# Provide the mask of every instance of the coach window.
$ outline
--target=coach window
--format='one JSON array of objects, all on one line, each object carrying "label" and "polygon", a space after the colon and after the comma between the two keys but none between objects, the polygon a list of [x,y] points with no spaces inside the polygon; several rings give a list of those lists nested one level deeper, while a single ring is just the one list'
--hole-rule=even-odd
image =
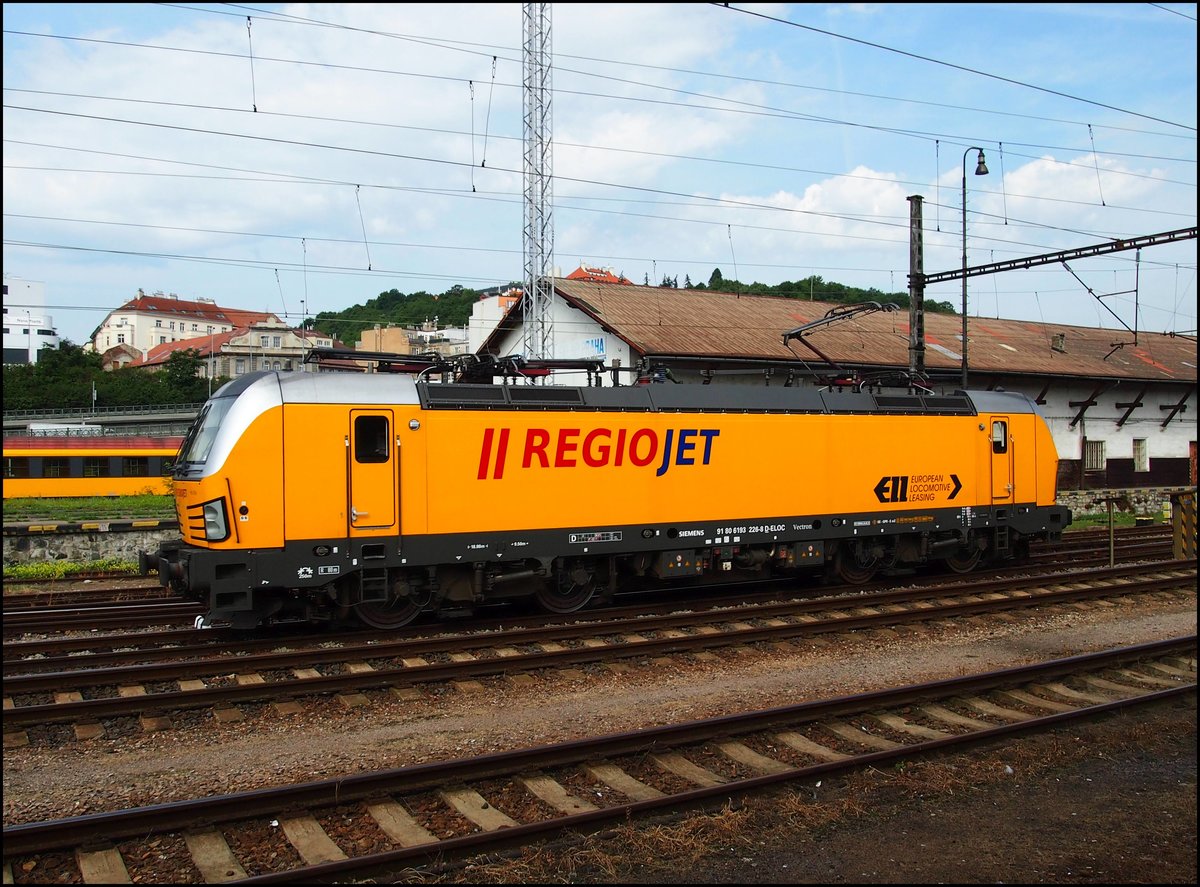
[{"label": "coach window", "polygon": [[1005,421],[994,421],[992,424],[992,443],[993,453],[998,454],[1006,453],[1008,448],[1007,425]]},{"label": "coach window", "polygon": [[109,461],[107,457],[84,457],[83,462],[83,477],[104,477],[109,476]]},{"label": "coach window", "polygon": [[126,477],[140,477],[149,475],[149,457],[123,457],[122,468],[122,475]]},{"label": "coach window", "polygon": [[42,477],[65,477],[69,476],[68,465],[68,459],[60,457],[44,457]]},{"label": "coach window", "polygon": [[4,476],[7,478],[25,478],[29,477],[29,459],[24,457],[5,457]]},{"label": "coach window", "polygon": [[355,460],[361,463],[377,463],[386,462],[389,457],[388,436],[388,419],[383,416],[357,416],[355,420]]}]

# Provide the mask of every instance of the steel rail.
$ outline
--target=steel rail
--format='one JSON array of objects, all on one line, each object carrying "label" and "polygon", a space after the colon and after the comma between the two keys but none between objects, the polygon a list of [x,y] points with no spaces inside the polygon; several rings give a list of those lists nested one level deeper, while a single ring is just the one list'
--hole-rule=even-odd
[{"label": "steel rail", "polygon": [[[139,695],[21,706],[4,710],[5,728],[213,706],[218,703],[233,703],[394,687],[554,668],[620,658],[648,657],[728,646],[987,614],[999,611],[1065,603],[1090,598],[1161,590],[1164,583],[1195,587],[1195,562],[1180,562],[1179,576],[1141,579],[1123,586],[1073,587],[1026,596],[970,601],[921,609],[829,618],[817,621],[755,627],[742,627],[724,632],[546,652],[344,674]],[[37,674],[4,678],[6,695],[61,691],[65,686],[76,687],[132,683],[194,676],[204,673],[196,661],[93,672]],[[619,628],[607,623],[466,638],[464,644],[474,648],[536,643],[550,639],[689,626],[699,622],[737,622],[727,611],[670,615],[659,620],[637,619]],[[296,664],[307,668],[327,654],[340,661],[367,658],[394,658],[400,655],[373,645],[348,657],[344,650],[302,652],[223,660],[204,665],[212,672],[225,672],[234,664],[242,672],[255,671],[254,666],[280,668]],[[428,639],[404,650],[411,657],[421,649],[444,651],[453,646],[444,639]],[[869,606],[856,598],[819,609],[856,610]],[[927,591],[926,596],[945,597],[950,593],[943,589]],[[970,587],[957,592],[973,596],[987,592]],[[1059,583],[1080,581],[1078,574],[1058,579]]]},{"label": "steel rail", "polygon": [[[1058,678],[1183,652],[1195,653],[1196,635],[1192,635],[925,683],[566,742],[291,785],[5,827],[2,833],[4,859],[129,838],[141,838],[297,810],[333,806],[474,780],[553,769],[606,758],[647,753],[766,730],[836,718]],[[1195,694],[1195,681],[1183,685],[945,738],[906,744],[892,750],[866,753],[841,762],[824,763],[751,778],[531,824],[288,871],[250,877],[247,881],[261,883],[316,880],[513,840],[520,841],[566,829],[585,829],[656,809],[672,809],[731,798],[774,785],[967,746],[1039,730],[1117,710]]]}]

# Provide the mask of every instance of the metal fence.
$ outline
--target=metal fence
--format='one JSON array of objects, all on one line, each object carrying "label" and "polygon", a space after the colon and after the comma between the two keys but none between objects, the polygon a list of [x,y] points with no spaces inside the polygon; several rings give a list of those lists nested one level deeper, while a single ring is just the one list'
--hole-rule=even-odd
[{"label": "metal fence", "polygon": [[10,410],[3,413],[4,420],[31,421],[71,418],[79,419],[103,416],[135,416],[180,413],[198,413],[204,402],[169,405],[142,405],[40,410]]}]

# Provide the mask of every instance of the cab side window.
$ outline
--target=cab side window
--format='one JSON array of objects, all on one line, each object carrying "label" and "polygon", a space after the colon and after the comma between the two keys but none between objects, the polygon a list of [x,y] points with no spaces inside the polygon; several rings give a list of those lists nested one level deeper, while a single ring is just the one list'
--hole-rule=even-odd
[{"label": "cab side window", "polygon": [[992,450],[994,454],[1002,454],[1007,452],[1008,448],[1008,444],[1007,423],[1003,421],[993,421],[991,438],[992,442]]},{"label": "cab side window", "polygon": [[361,463],[378,463],[387,462],[389,457],[388,434],[389,422],[386,416],[357,416],[355,420],[354,434],[355,440],[355,460]]}]

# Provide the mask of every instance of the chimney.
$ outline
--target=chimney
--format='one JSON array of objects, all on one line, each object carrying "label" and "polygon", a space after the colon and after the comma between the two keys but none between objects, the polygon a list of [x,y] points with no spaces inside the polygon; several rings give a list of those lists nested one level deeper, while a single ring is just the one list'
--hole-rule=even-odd
[{"label": "chimney", "polygon": [[1051,347],[1053,351],[1056,351],[1060,353],[1066,353],[1065,344],[1065,333],[1058,333],[1053,335]]}]

